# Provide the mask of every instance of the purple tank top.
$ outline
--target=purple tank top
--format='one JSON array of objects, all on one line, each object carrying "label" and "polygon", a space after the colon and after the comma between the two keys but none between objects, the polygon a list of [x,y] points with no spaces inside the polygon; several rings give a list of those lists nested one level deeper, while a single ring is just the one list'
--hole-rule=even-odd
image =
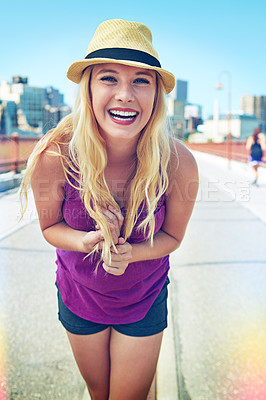
[{"label": "purple tank top", "polygon": [[[169,255],[158,259],[130,263],[123,275],[115,276],[107,273],[100,262],[96,275],[94,271],[98,260],[97,255],[93,255],[84,259],[85,253],[57,249],[57,272],[56,281],[64,303],[72,312],[83,318],[97,323],[110,324],[121,324],[135,322],[144,318],[153,303],[164,285],[169,269]],[[72,228],[85,231],[95,230],[94,222],[87,212],[83,203],[80,198],[79,191],[74,188],[66,181],[64,188],[66,195],[62,208],[63,216],[67,224]],[[155,233],[159,231],[163,223],[165,214],[165,193],[159,200],[155,212]],[[136,243],[147,239],[142,231],[138,230],[137,226],[145,217],[145,210],[139,217],[131,235],[128,239],[128,243]],[[122,212],[125,216],[126,210],[122,208]]]}]

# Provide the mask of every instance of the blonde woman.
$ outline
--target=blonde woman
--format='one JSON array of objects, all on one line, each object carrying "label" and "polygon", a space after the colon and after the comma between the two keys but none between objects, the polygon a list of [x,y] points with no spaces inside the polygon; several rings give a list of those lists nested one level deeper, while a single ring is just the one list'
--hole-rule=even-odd
[{"label": "blonde woman", "polygon": [[73,63],[67,73],[68,78],[80,85],[72,114],[64,119],[55,129],[44,136],[30,158],[21,193],[26,193],[30,182],[33,190],[41,228],[44,238],[57,249],[57,277],[59,318],[66,330],[76,361],[93,400],[137,400],[146,399],[155,373],[163,332],[167,325],[167,292],[169,264],[169,254],[180,246],[193,208],[198,187],[197,165],[187,149],[170,137],[165,127],[166,111],[164,97],[174,88],[175,80],[173,75],[162,68],[152,44],[152,38],[149,29],[143,24],[121,20],[110,20],[102,23],[96,31],[84,59]]}]

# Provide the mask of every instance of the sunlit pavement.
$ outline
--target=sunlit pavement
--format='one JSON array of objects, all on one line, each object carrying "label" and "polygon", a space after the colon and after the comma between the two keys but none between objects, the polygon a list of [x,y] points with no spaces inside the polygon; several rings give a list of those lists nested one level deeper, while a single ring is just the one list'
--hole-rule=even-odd
[{"label": "sunlit pavement", "polygon": [[266,400],[266,226],[265,222],[266,190],[265,170],[261,171],[259,188],[250,185],[251,176],[247,165],[233,162],[229,171],[226,160],[195,153],[199,166],[201,182],[197,203],[184,241],[180,249],[172,255],[171,282],[171,300],[177,372],[177,381],[179,389],[179,400]]},{"label": "sunlit pavement", "polygon": [[[39,399],[44,400],[80,400],[83,396],[85,385],[81,378],[73,358],[64,330],[57,320],[57,304],[55,283],[55,252],[52,247],[47,244],[42,237],[38,223],[30,211],[24,222],[19,225],[17,231],[14,225],[14,218],[10,218],[7,211],[5,224],[7,235],[2,232],[2,239],[0,243],[0,301],[1,305],[0,320],[0,333],[1,357],[4,361],[2,368],[2,375],[8,379],[7,385],[9,396],[0,399],[25,400]],[[10,205],[14,212],[18,213],[18,207],[17,198],[14,193],[9,193]],[[2,196],[0,200],[1,210],[1,217],[5,219],[2,204],[6,204],[6,198]]]},{"label": "sunlit pavement", "polygon": [[[248,166],[233,162],[229,171],[226,160],[197,153],[197,157],[201,178],[201,184],[197,201],[183,244],[171,257],[171,283],[169,292],[170,323],[165,335],[157,372],[157,400],[266,400],[266,271],[266,227],[265,223],[266,177],[263,169],[257,188],[250,185],[251,177]],[[1,320],[0,345],[5,361],[1,373],[9,376],[9,390],[13,400],[36,399],[53,400],[62,399],[69,400],[82,399],[85,385],[80,377],[64,332],[57,319],[56,290],[54,286],[55,276],[55,252],[42,238],[32,204],[25,219],[20,226],[16,226],[19,207],[15,191],[0,195],[0,215],[1,219],[0,244]]]}]

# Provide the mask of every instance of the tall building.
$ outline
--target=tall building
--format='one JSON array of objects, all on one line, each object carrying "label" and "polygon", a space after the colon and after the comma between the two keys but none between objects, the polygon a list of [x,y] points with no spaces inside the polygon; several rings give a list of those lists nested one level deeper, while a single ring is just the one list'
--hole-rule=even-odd
[{"label": "tall building", "polygon": [[174,89],[168,97],[167,99],[168,109],[168,115],[171,116],[176,116],[180,118],[184,118],[185,107],[187,103],[187,89],[188,83],[187,81],[179,80],[180,79],[176,80],[176,84]]},{"label": "tall building", "polygon": [[181,80],[177,80],[176,84],[177,90],[177,95],[176,99],[182,101],[187,101],[187,92],[188,82],[186,81]]},{"label": "tall building", "polygon": [[260,128],[262,132],[266,133],[266,96],[255,96],[255,114],[259,120],[260,122]]},{"label": "tall building", "polygon": [[255,115],[255,96],[250,95],[246,95],[241,97],[241,110],[246,114],[251,115]]},{"label": "tall building", "polygon": [[167,98],[168,115],[168,119],[172,130],[176,136],[182,139],[184,138],[186,139],[190,133],[195,131],[198,126],[202,124],[202,108],[200,105],[188,103],[187,99],[188,97],[188,82],[180,79],[176,80],[176,85],[174,89],[171,93]]},{"label": "tall building", "polygon": [[176,84],[174,90],[172,91],[170,96],[174,99],[177,100],[187,102],[187,96],[188,86],[188,82],[183,80],[178,79],[177,81],[176,79]]},{"label": "tall building", "polygon": [[15,102],[13,101],[6,101],[0,100],[0,135],[2,134],[4,135],[10,132],[12,132],[16,130],[18,118],[17,117],[17,106]]},{"label": "tall building", "polygon": [[[43,88],[28,86],[28,77],[14,76],[11,84],[3,80],[0,84],[0,134],[10,135],[15,131],[22,135],[31,135],[45,133],[56,125],[62,117],[70,113],[72,109],[64,104],[64,96],[56,89],[52,87]],[[53,115],[52,123],[49,115],[49,125],[47,122],[47,106],[56,110]]]},{"label": "tall building", "polygon": [[60,105],[64,105],[64,98],[63,94],[60,93],[59,90],[52,88],[54,87],[49,87],[47,88],[46,89],[46,94],[48,102],[48,104],[52,107],[57,107]]},{"label": "tall building", "polygon": [[261,132],[266,133],[266,96],[258,96],[246,95],[241,97],[241,110],[246,114],[250,115],[254,115],[256,116],[258,120],[258,124],[261,131]]},{"label": "tall building", "polygon": [[32,87],[27,85],[23,85],[23,89],[20,95],[20,102],[19,107],[22,112],[26,118],[28,124],[34,128],[38,128],[42,129],[43,125],[43,107],[47,100],[46,97],[46,90],[42,88]]},{"label": "tall building", "polygon": [[49,105],[45,105],[44,109],[43,120],[43,133],[45,133],[49,130],[55,128],[59,121],[69,114],[71,111],[69,106],[67,106],[53,107]]}]

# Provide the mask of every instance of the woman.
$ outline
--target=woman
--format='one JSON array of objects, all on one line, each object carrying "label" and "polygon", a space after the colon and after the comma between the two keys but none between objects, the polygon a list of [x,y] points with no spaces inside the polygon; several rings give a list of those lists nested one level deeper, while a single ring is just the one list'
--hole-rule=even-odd
[{"label": "woman", "polygon": [[262,162],[263,155],[263,151],[266,149],[265,142],[264,138],[262,134],[260,134],[260,128],[255,128],[253,134],[248,139],[246,145],[246,149],[250,151],[250,156],[249,160],[251,165],[254,176],[254,180],[253,180],[252,184],[257,185],[258,175],[258,169]]},{"label": "woman", "polygon": [[80,84],[73,112],[41,140],[30,159],[22,187],[24,194],[31,182],[43,236],[51,244],[57,248],[57,277],[59,318],[66,330],[77,363],[93,400],[146,399],[155,373],[163,332],[167,325],[167,310],[166,306],[169,263],[169,254],[179,247],[192,212],[198,187],[197,166],[190,152],[178,142],[170,138],[165,126],[166,111],[164,97],[174,88],[175,80],[171,73],[162,69],[152,43],[152,37],[148,28],[143,24],[121,20],[110,20],[102,23],[97,29],[88,49],[85,59],[72,63],[67,74],[68,78]]}]

